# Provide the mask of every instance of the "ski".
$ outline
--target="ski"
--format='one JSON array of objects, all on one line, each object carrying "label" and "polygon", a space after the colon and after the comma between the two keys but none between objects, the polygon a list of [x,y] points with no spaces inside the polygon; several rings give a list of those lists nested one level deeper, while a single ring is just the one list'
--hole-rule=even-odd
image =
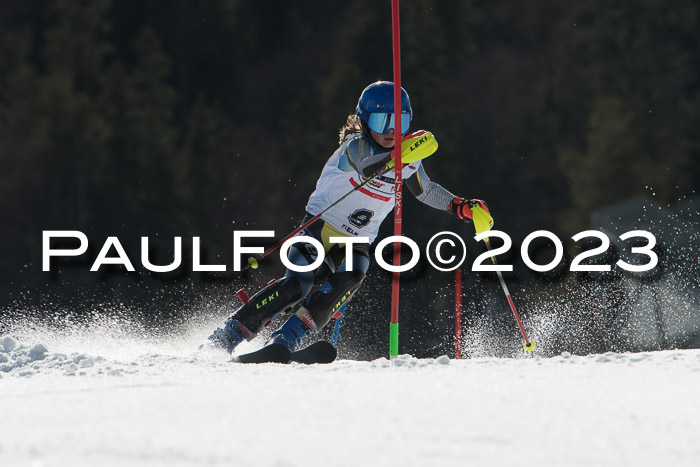
[{"label": "ski", "polygon": [[337,351],[333,344],[327,341],[318,341],[305,348],[294,352],[291,355],[291,361],[306,364],[327,364],[333,362],[337,357]]},{"label": "ski", "polygon": [[283,363],[285,364],[290,362],[292,353],[290,351],[285,345],[277,343],[272,343],[256,351],[234,357],[234,362],[245,363]]},{"label": "ski", "polygon": [[252,352],[234,357],[233,361],[240,363],[289,363],[294,362],[304,364],[327,364],[333,362],[337,357],[337,350],[329,341],[318,341],[302,349],[291,353],[286,346],[277,343],[273,343]]}]

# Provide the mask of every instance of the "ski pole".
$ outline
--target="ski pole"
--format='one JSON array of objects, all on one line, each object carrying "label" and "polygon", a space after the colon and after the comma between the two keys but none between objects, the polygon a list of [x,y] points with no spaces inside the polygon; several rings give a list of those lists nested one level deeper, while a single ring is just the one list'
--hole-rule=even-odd
[{"label": "ski pole", "polygon": [[[525,350],[530,352],[534,350],[535,346],[534,342],[530,341],[527,336],[524,329],[510,293],[506,284],[503,276],[501,271],[496,271],[501,285],[519,328],[522,335],[525,341],[523,347]],[[488,251],[491,251],[491,246],[489,241],[485,241],[486,246]],[[494,265],[498,264],[494,256],[491,256],[491,259]]]},{"label": "ski pole", "polygon": [[283,243],[314,223],[324,214],[354,193],[360,190],[373,180],[378,177],[386,173],[393,168],[394,162],[392,158],[388,163],[355,187],[318,214],[313,217],[283,238],[277,243],[256,257],[250,257],[247,264],[242,268],[242,272],[250,268],[257,269],[259,261],[260,261],[283,245]]},{"label": "ski pole", "polygon": [[[534,342],[530,341],[527,336],[523,327],[518,313],[501,271],[496,270],[501,285],[521,333],[525,341],[523,348],[530,353],[534,350],[535,346]],[[490,230],[493,225],[493,220],[489,213],[478,204],[471,207],[473,216],[472,220],[477,234]],[[491,246],[488,237],[483,239],[489,252],[491,251]],[[494,265],[498,265],[495,257],[491,255],[491,259]]]}]

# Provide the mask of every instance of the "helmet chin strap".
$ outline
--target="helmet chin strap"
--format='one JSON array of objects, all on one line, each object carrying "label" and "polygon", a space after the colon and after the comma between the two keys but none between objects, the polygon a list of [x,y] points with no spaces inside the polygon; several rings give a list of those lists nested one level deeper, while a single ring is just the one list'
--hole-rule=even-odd
[{"label": "helmet chin strap", "polygon": [[360,122],[362,130],[362,134],[363,134],[368,137],[374,141],[373,137],[372,137],[371,133],[367,124],[364,120],[360,119]]}]

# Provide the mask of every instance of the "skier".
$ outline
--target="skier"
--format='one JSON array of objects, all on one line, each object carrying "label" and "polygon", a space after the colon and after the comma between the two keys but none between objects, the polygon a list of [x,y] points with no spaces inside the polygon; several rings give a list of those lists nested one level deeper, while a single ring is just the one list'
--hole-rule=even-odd
[{"label": "skier", "polygon": [[[295,311],[278,330],[272,333],[269,343],[281,343],[291,351],[295,350],[303,340],[326,325],[334,314],[347,302],[361,285],[370,264],[369,244],[354,244],[352,248],[352,270],[346,270],[345,245],[328,242],[331,236],[363,236],[373,242],[384,219],[394,208],[394,171],[390,170],[322,215],[322,217],[298,234],[315,238],[324,246],[325,264],[330,274],[324,282],[312,291],[313,284],[321,273],[322,268],[307,272],[298,272],[288,269],[284,277],[272,281],[229,317],[222,328],[216,329],[209,338],[213,345],[224,349],[230,353],[242,340],[251,340],[277,315],[287,310]],[[327,162],[308,201],[304,222],[324,210],[390,161],[395,142],[393,82],[380,81],[371,84],[362,91],[354,114],[349,115],[345,124],[340,130],[340,145]],[[420,160],[404,165],[401,176],[405,184],[416,198],[427,205],[462,219],[472,219],[472,206],[477,204],[488,211],[484,201],[457,197],[428,177]],[[291,263],[300,266],[311,264],[319,254],[311,243],[297,243],[290,248],[288,258]],[[407,134],[413,116],[408,94],[401,88],[401,127],[403,136]]]}]

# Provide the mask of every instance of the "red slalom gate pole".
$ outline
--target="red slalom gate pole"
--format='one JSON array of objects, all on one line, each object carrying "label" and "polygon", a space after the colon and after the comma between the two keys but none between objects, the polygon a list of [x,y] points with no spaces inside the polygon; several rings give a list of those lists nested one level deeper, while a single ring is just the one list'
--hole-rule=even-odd
[{"label": "red slalom gate pole", "polygon": [[[399,0],[392,0],[392,28],[394,91],[394,118],[395,156],[395,198],[394,221],[394,236],[400,236],[402,231],[402,178],[401,145],[402,134],[401,123],[401,80],[400,59]],[[400,272],[394,271],[392,278],[392,297],[390,327],[390,347],[389,352],[390,358],[398,356],[398,327]],[[399,266],[401,261],[400,242],[394,242],[394,253],[393,266]]]},{"label": "red slalom gate pole", "polygon": [[461,267],[455,270],[455,359],[462,359],[461,350],[462,344],[461,340],[462,310],[462,277],[463,275]]}]

